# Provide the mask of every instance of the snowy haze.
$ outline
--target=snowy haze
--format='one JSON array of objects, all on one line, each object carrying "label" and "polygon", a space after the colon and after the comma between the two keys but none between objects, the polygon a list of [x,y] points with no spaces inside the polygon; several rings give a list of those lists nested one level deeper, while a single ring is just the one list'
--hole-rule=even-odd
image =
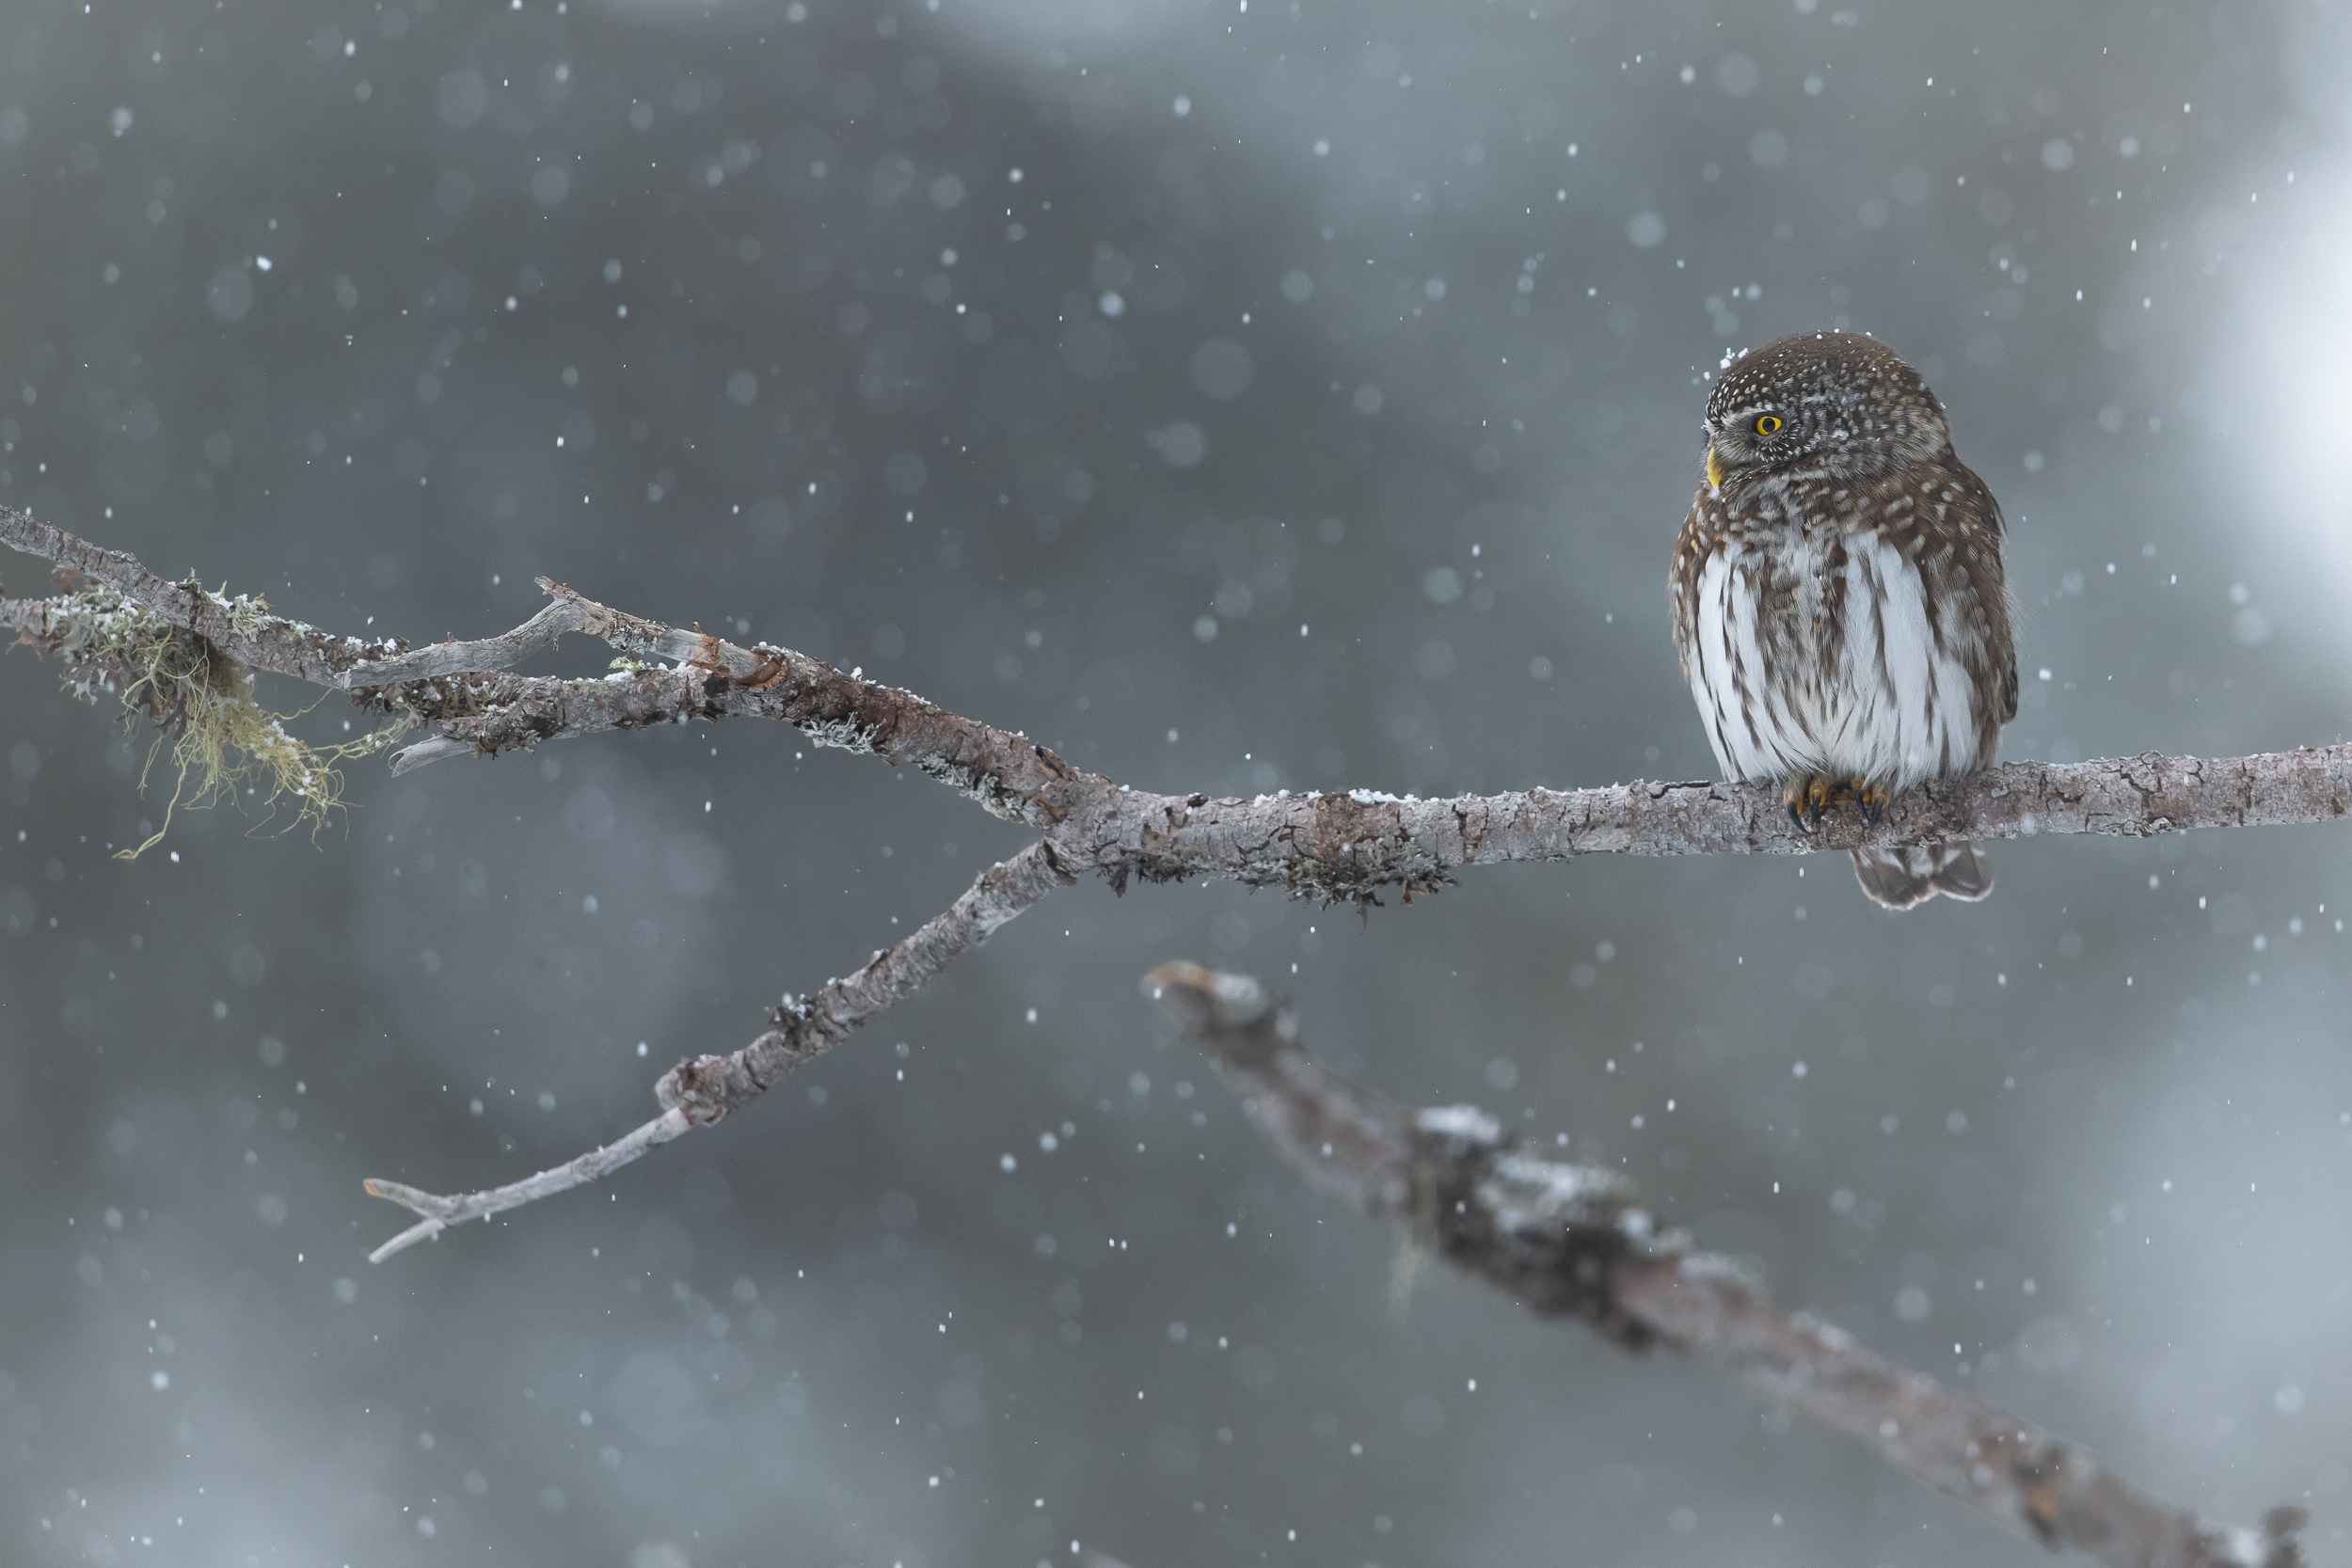
[{"label": "snowy haze", "polygon": [[[1994,846],[1994,898],[1888,918],[1864,901],[1842,857],[1501,868],[1367,919],[1217,885],[1068,890],[760,1105],[578,1193],[367,1266],[405,1215],[360,1192],[371,1174],[446,1191],[512,1180],[637,1124],[667,1063],[749,1040],[769,1000],[848,971],[1025,840],[935,784],[750,724],[604,736],[404,776],[355,766],[349,817],[313,843],[228,811],[187,815],[137,863],[108,859],[162,809],[142,754],[20,651],[0,675],[0,1561],[388,1567],[485,1560],[664,1568],[1238,1563],[2029,1564],[2044,1555],[1698,1366],[1629,1357],[1433,1267],[1394,1297],[1396,1237],[1306,1190],[1135,989],[1170,957],[1248,970],[1297,996],[1311,1043],[1370,1085],[1419,1104],[1467,1101],[1635,1178],[1658,1210],[1882,1351],[2087,1442],[2137,1484],[2222,1517],[2308,1501],[2316,1561],[2344,1562],[2352,1401],[2344,1184],[2352,1175],[2352,836],[2336,827]],[[858,666],[1142,788],[1451,793],[1712,772],[1665,624],[1666,556],[1698,476],[1704,379],[1732,351],[1804,327],[1871,331],[1921,367],[2010,519],[2025,697],[2005,757],[2239,752],[2340,739],[2346,716],[2344,26],[2309,8],[1421,3],[391,4],[15,4],[0,14],[0,500],[337,631],[483,637],[530,616],[542,573],[620,608]],[[579,642],[533,668],[588,674],[610,655]],[[296,727],[342,739],[333,702]]]}]

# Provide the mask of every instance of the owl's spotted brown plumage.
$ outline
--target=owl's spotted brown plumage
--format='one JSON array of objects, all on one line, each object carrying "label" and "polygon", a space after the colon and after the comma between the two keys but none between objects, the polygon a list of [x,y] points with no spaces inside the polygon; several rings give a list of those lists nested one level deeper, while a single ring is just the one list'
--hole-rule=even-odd
[{"label": "owl's spotted brown plumage", "polygon": [[[2014,717],[2019,694],[2000,550],[2004,519],[1987,487],[1955,454],[1942,405],[1913,369],[1878,341],[1846,333],[1806,333],[1781,339],[1744,356],[1720,377],[1706,404],[1707,475],[1681,531],[1669,581],[1677,647],[1718,761],[1730,779],[1781,783],[1790,814],[1810,828],[1823,809],[1849,796],[1873,821],[1892,797],[1922,780],[1968,774],[1992,764],[2000,726]],[[1993,877],[1977,844],[1957,840],[1901,850],[1854,851],[1857,876],[1869,897],[1892,909],[1906,909],[1940,893],[1973,901],[1991,892]]]}]

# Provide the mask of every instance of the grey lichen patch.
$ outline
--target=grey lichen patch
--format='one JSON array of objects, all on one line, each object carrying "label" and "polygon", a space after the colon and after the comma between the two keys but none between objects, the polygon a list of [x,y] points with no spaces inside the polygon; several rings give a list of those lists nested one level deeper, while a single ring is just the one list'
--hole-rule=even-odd
[{"label": "grey lichen patch", "polygon": [[259,595],[240,595],[231,601],[219,594],[211,594],[213,600],[228,611],[232,634],[241,638],[250,638],[256,636],[275,620],[264,598]]},{"label": "grey lichen patch", "polygon": [[1258,855],[1203,864],[1192,847],[1147,823],[1139,835],[1140,847],[1099,863],[1101,872],[1121,895],[1131,879],[1146,885],[1185,880],[1195,877],[1229,879],[1252,889],[1281,889],[1294,898],[1320,900],[1326,907],[1346,904],[1364,910],[1380,906],[1382,892],[1398,892],[1406,903],[1454,885],[1457,879],[1433,857],[1422,853],[1398,859],[1383,855],[1335,858],[1303,854],[1294,858],[1271,849]]},{"label": "grey lichen patch", "polygon": [[1393,859],[1323,858],[1305,855],[1292,861],[1270,857],[1263,871],[1246,870],[1240,879],[1254,885],[1285,887],[1295,897],[1322,899],[1327,905],[1346,903],[1368,906],[1378,904],[1377,895],[1384,890],[1399,890],[1406,902],[1455,884],[1451,871],[1426,853]]},{"label": "grey lichen patch", "polygon": [[986,772],[937,752],[923,752],[907,759],[926,776],[942,783],[975,801],[990,814],[1007,820],[1019,821],[1024,819],[1019,803],[1008,795],[996,775]]},{"label": "grey lichen patch", "polygon": [[608,643],[623,651],[624,655],[644,663],[660,661],[664,656],[659,637],[623,621],[603,633]]},{"label": "grey lichen patch", "polygon": [[[119,858],[135,859],[165,836],[177,805],[203,806],[245,796],[258,797],[265,807],[292,806],[295,826],[324,827],[341,803],[342,777],[335,764],[381,747],[385,735],[335,748],[316,749],[288,734],[279,716],[254,700],[252,673],[208,639],[172,624],[109,587],[90,582],[71,594],[50,618],[48,641],[65,662],[64,684],[73,694],[95,705],[109,696],[120,705],[126,726],[144,717],[160,731],[140,779],[141,791],[167,740],[175,782],[161,829],[138,846],[119,851]],[[267,607],[255,600],[212,595],[232,617],[258,627],[268,621]]]},{"label": "grey lichen patch", "polygon": [[870,753],[874,749],[873,741],[880,732],[880,726],[861,723],[852,719],[804,720],[798,725],[814,745],[844,750],[854,754]]}]

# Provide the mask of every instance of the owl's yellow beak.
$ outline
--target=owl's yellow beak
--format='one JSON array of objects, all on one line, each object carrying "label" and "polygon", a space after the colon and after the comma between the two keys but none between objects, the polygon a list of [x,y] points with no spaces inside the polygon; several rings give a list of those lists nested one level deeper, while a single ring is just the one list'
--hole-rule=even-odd
[{"label": "owl's yellow beak", "polygon": [[1709,443],[1706,459],[1706,473],[1708,482],[1710,487],[1720,489],[1724,479],[1724,469],[1716,449]]}]

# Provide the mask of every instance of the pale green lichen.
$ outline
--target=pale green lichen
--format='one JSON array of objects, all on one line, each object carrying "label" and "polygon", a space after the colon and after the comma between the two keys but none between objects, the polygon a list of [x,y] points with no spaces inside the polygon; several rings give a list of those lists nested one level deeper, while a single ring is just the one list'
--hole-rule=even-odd
[{"label": "pale green lichen", "polygon": [[[379,750],[407,726],[402,722],[354,743],[316,748],[287,733],[282,717],[255,700],[253,673],[214,642],[164,618],[104,585],[89,584],[72,594],[50,619],[50,640],[67,665],[66,685],[75,694],[95,704],[109,695],[121,704],[126,727],[145,717],[160,730],[140,776],[141,792],[167,741],[175,783],[162,826],[143,843],[118,852],[118,858],[135,859],[167,835],[174,810],[183,802],[196,808],[250,794],[274,812],[283,803],[293,809],[293,827],[308,824],[315,834],[340,807],[342,780],[336,764]],[[232,631],[247,637],[268,623],[266,605],[242,596],[230,604]]]},{"label": "pale green lichen", "polygon": [[228,601],[232,635],[246,638],[256,636],[272,620],[266,600],[259,595],[239,595],[234,601]]}]

